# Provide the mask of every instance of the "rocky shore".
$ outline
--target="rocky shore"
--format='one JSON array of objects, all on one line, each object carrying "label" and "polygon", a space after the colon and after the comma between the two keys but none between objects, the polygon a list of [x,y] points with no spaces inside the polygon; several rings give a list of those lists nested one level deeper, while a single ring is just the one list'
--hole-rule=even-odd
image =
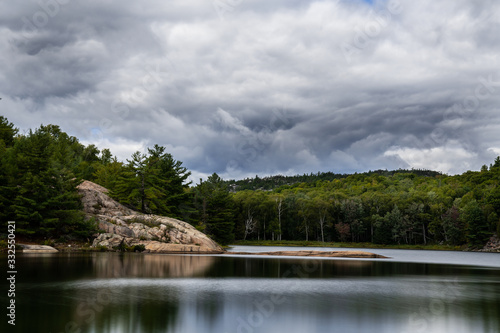
[{"label": "rocky shore", "polygon": [[228,252],[228,254],[245,255],[253,255],[276,256],[296,256],[319,257],[332,257],[355,258],[389,258],[384,256],[369,252],[359,251],[275,251],[273,252],[259,252],[255,253],[247,252]]},{"label": "rocky shore", "polygon": [[500,240],[498,236],[492,236],[488,242],[483,248],[484,249],[478,250],[481,252],[500,252]]},{"label": "rocky shore", "polygon": [[93,240],[92,247],[109,249],[140,248],[142,252],[151,253],[223,253],[224,251],[218,244],[189,224],[179,220],[162,216],[142,214],[125,207],[109,197],[107,189],[89,181],[84,181],[78,187],[79,192],[82,196],[84,210],[88,218],[95,218],[99,224],[99,228],[105,232]]}]

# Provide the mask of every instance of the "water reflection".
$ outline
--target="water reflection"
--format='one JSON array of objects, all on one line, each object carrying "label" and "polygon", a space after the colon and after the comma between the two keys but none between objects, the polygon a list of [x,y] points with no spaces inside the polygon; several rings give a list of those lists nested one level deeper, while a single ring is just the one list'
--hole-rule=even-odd
[{"label": "water reflection", "polygon": [[104,253],[85,255],[56,255],[49,257],[21,256],[18,260],[23,273],[19,275],[18,318],[22,318],[16,328],[25,332],[293,332],[498,332],[500,328],[500,270],[465,266],[368,261],[204,256],[114,254]]},{"label": "water reflection", "polygon": [[96,277],[101,278],[141,277],[150,278],[168,278],[203,276],[208,269],[213,265],[215,258],[210,256],[154,255],[147,254],[145,255],[133,254],[115,255],[107,253],[106,255],[98,258],[94,258],[94,264]]}]

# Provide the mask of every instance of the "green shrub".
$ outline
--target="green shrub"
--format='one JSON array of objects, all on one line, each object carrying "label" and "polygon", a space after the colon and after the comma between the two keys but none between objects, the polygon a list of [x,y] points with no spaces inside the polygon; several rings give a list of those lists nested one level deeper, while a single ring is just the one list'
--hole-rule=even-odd
[{"label": "green shrub", "polygon": [[108,248],[106,246],[100,245],[98,246],[97,247],[96,245],[95,250],[99,252],[104,252],[108,251]]},{"label": "green shrub", "polygon": [[48,240],[44,240],[41,245],[51,246],[51,247],[55,246],[55,241],[51,239],[46,239]]},{"label": "green shrub", "polygon": [[133,245],[132,250],[134,252],[144,252],[146,249],[144,244],[139,244],[134,246]]},{"label": "green shrub", "polygon": [[123,240],[122,240],[120,244],[117,246],[113,248],[116,250],[122,252],[127,252],[127,251],[129,248]]},{"label": "green shrub", "polygon": [[147,216],[143,215],[139,215],[125,222],[129,223],[127,224],[136,223],[140,223],[145,225],[151,228],[157,227],[161,224],[160,223],[159,219],[155,216],[151,216],[148,218]]},{"label": "green shrub", "polygon": [[66,236],[62,236],[58,238],[56,242],[59,243],[64,243],[68,240]]}]

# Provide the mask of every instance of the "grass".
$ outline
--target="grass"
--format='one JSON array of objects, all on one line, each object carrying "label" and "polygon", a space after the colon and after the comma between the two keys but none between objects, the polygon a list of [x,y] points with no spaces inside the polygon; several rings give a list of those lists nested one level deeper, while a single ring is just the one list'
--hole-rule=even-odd
[{"label": "grass", "polygon": [[262,240],[248,240],[244,241],[240,240],[233,243],[233,245],[263,246],[281,246],[314,247],[325,247],[348,248],[359,248],[400,249],[423,250],[435,250],[458,251],[462,251],[466,249],[466,246],[458,246],[434,244],[424,245],[416,245],[400,244],[388,245],[369,243],[352,243],[309,241],[290,241],[284,240],[280,241]]}]

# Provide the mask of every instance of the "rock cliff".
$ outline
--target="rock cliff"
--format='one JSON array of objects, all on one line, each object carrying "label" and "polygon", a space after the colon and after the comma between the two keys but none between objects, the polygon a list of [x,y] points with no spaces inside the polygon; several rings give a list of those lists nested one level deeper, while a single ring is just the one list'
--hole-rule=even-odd
[{"label": "rock cliff", "polygon": [[163,253],[223,253],[224,251],[218,244],[189,224],[179,220],[162,216],[141,214],[122,205],[109,197],[107,189],[89,181],[84,181],[78,187],[79,192],[82,196],[84,210],[88,217],[93,217],[98,221],[100,229],[105,231],[93,241],[93,247],[103,246],[110,249],[124,245],[130,247],[137,245],[145,245],[146,252]]}]

